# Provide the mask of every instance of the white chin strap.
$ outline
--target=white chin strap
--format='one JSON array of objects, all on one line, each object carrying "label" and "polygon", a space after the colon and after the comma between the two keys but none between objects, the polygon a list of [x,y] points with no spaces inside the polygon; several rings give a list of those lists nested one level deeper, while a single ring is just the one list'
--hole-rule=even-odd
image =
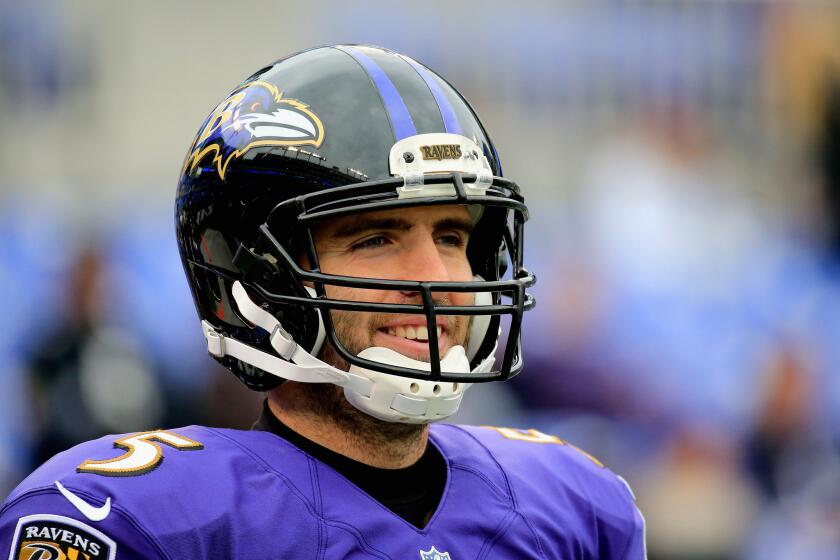
[{"label": "white chin strap", "polygon": [[[208,321],[202,321],[202,329],[208,345],[208,352],[218,358],[229,356],[287,380],[308,383],[330,383],[343,387],[347,400],[361,411],[384,421],[421,424],[444,419],[457,411],[464,393],[470,384],[466,383],[436,382],[393,375],[362,368],[352,365],[349,371],[340,370],[320,360],[298,345],[284,329],[276,318],[253,302],[239,281],[233,283],[232,294],[240,312],[245,319],[270,333],[270,342],[277,355],[265,352],[216,331]],[[359,357],[385,364],[430,371],[430,363],[411,359],[391,349],[380,347],[370,347],[359,353]],[[461,345],[449,349],[441,360],[441,371],[471,374],[467,353]],[[484,374],[491,369],[495,361],[492,353],[471,372]],[[320,348],[324,335],[324,329],[321,323],[315,349]]]}]

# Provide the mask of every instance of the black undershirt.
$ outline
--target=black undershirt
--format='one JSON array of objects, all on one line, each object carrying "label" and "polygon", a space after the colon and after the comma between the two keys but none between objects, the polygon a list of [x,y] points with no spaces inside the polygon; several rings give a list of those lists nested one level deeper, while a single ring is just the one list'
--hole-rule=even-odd
[{"label": "black undershirt", "polygon": [[386,469],[373,467],[346,457],[322,446],[302,436],[284,424],[271,413],[266,401],[260,418],[252,429],[270,432],[286,440],[316,459],[329,466],[394,513],[418,528],[423,528],[429,520],[436,509],[442,495],[446,481],[446,465],[442,456],[435,446],[429,443],[424,453],[418,461],[409,467],[398,469]]}]

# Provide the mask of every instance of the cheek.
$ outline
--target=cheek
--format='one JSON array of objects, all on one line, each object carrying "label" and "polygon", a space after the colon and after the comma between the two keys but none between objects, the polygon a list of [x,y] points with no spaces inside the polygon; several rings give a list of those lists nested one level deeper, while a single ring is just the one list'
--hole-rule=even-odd
[{"label": "cheek", "polygon": [[451,305],[456,306],[470,306],[474,304],[475,300],[475,293],[454,292],[449,293]]},{"label": "cheek", "polygon": [[470,281],[473,279],[474,275],[471,265],[465,253],[460,253],[447,262],[447,267],[450,278],[454,281]]},{"label": "cheek", "polygon": [[[325,289],[327,296],[331,299],[374,303],[387,302],[390,294],[400,294],[396,291],[369,289],[353,288],[341,286],[326,285]],[[360,313],[353,313],[356,315],[362,314]]]},{"label": "cheek", "polygon": [[371,346],[372,336],[370,329],[370,323],[371,317],[369,313],[361,312],[332,310],[330,313],[337,338],[346,349],[352,354],[357,354],[367,347]]},{"label": "cheek", "polygon": [[[470,266],[465,256],[461,259],[454,259],[452,263],[448,268],[451,281],[458,282],[469,282],[473,280],[474,275]],[[452,305],[463,306],[473,305],[475,300],[475,294],[467,292],[452,292],[448,294]]]}]

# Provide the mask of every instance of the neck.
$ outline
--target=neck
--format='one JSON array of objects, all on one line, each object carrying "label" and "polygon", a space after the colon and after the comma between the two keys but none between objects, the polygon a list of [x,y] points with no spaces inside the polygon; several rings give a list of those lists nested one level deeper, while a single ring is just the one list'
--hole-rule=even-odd
[{"label": "neck", "polygon": [[288,381],[268,394],[268,404],[272,414],[287,426],[302,436],[322,446],[356,461],[378,468],[395,469],[408,467],[416,462],[424,453],[428,440],[428,425],[390,423],[376,419],[356,409],[345,399],[342,388],[329,384],[307,384]]}]

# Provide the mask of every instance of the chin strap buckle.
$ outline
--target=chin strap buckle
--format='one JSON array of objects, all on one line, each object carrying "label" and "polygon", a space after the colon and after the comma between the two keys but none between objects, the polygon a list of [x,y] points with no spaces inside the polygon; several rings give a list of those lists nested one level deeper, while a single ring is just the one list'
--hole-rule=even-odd
[{"label": "chin strap buckle", "polygon": [[291,361],[298,347],[297,343],[293,339],[289,333],[282,328],[281,324],[277,322],[270,335],[270,341],[272,346],[278,354],[283,358]]},{"label": "chin strap buckle", "polygon": [[225,356],[225,350],[224,337],[215,330],[207,321],[203,320],[201,323],[204,334],[207,344],[208,352],[214,356],[220,358]]}]

